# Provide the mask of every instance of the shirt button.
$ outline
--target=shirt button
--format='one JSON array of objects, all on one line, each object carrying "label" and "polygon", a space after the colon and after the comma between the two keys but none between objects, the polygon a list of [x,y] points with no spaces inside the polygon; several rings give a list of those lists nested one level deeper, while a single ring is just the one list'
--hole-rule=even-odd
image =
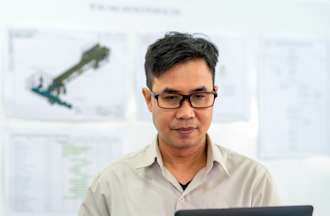
[{"label": "shirt button", "polygon": [[180,197],[179,201],[178,202],[178,207],[179,205],[181,209],[184,209],[185,205],[186,206],[185,202],[185,198],[184,197]]},{"label": "shirt button", "polygon": [[180,197],[177,202],[177,208],[181,209],[182,207],[183,209],[184,203],[184,197]]}]

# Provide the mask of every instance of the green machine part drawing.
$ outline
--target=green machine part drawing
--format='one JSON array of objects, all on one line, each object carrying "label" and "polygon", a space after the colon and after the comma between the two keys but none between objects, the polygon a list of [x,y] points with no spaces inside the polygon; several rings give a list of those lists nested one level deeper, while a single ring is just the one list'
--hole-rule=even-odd
[{"label": "green machine part drawing", "polygon": [[66,94],[66,83],[67,83],[76,77],[81,75],[87,70],[91,68],[95,70],[99,68],[100,64],[107,60],[109,56],[110,52],[109,48],[102,46],[98,43],[83,53],[79,62],[53,79],[51,83],[45,88],[43,86],[43,79],[41,76],[39,79],[39,84],[35,86],[32,86],[31,91],[39,95],[48,99],[51,104],[57,104],[65,107],[71,109],[73,105],[60,99],[60,94]]}]

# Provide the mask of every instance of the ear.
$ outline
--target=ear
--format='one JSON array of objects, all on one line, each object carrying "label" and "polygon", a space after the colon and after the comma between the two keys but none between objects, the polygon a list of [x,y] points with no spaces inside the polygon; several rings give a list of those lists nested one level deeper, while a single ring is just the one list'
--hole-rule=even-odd
[{"label": "ear", "polygon": [[152,112],[152,98],[151,93],[149,89],[150,88],[143,87],[142,89],[142,93],[144,97],[146,105],[147,105],[149,112]]},{"label": "ear", "polygon": [[214,91],[217,92],[218,92],[218,88],[219,89],[217,85],[214,85]]}]

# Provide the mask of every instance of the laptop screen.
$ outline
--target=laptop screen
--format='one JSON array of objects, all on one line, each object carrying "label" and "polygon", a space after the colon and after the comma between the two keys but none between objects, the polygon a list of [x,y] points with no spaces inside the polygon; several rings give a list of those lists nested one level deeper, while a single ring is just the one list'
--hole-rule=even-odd
[{"label": "laptop screen", "polygon": [[312,216],[313,210],[313,206],[309,205],[302,206],[287,206],[265,207],[242,208],[213,209],[200,209],[182,210],[178,210],[175,214],[175,216]]}]

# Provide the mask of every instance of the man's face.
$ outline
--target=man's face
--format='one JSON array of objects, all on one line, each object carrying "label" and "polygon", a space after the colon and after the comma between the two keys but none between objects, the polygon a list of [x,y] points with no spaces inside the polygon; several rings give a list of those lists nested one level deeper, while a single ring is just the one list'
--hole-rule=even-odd
[{"label": "man's face", "polygon": [[[155,98],[150,96],[150,90],[144,87],[143,92],[149,110],[152,114],[154,124],[157,130],[160,144],[165,144],[172,147],[179,148],[186,148],[205,143],[205,136],[210,125],[212,117],[212,107],[206,108],[192,108],[189,102],[186,99],[180,107],[175,109],[165,109],[159,107]],[[153,92],[159,94],[168,91],[185,95],[201,91],[208,91],[210,92],[214,90],[211,72],[203,59],[194,59],[183,63],[175,65],[159,77],[153,80]]]}]

